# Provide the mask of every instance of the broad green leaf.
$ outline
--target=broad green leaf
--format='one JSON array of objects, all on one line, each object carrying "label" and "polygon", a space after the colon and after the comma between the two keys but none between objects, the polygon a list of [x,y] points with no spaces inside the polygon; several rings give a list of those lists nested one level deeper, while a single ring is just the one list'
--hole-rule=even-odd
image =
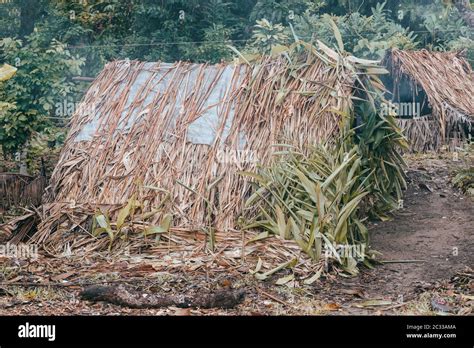
[{"label": "broad green leaf", "polygon": [[268,231],[267,231],[259,233],[257,236],[256,236],[248,241],[247,244],[249,244],[256,241],[261,240],[262,240],[269,237],[269,235]]},{"label": "broad green leaf", "polygon": [[297,263],[297,258],[295,258],[287,262],[283,263],[271,270],[267,272],[263,273],[255,273],[255,277],[260,280],[264,280],[270,276],[271,275],[277,272],[282,269],[287,268],[293,268]]},{"label": "broad green leaf", "polygon": [[284,239],[287,228],[285,220],[285,217],[279,205],[276,205],[275,210],[276,217],[278,228],[279,233],[280,237]]},{"label": "broad green leaf", "polygon": [[120,210],[117,219],[117,230],[120,231],[126,219],[132,214],[133,214],[135,207],[135,195],[133,195],[129,200],[126,206]]},{"label": "broad green leaf", "polygon": [[336,41],[337,41],[339,50],[342,52],[344,51],[344,45],[341,34],[336,24],[332,18],[329,18],[329,21],[333,30]]},{"label": "broad green leaf", "polygon": [[336,242],[344,242],[345,238],[348,220],[349,216],[351,215],[358,206],[363,197],[364,197],[369,193],[367,192],[359,195],[346,204],[343,208],[339,214],[338,218],[338,222],[334,232]]},{"label": "broad green leaf", "polygon": [[296,168],[296,173],[301,182],[302,185],[306,191],[309,195],[309,196],[314,203],[317,203],[317,197],[314,183],[310,180],[308,179],[304,173],[297,169]]},{"label": "broad green leaf", "polygon": [[275,283],[277,285],[283,285],[295,279],[294,274],[290,274],[290,275],[283,277],[279,278]]},{"label": "broad green leaf", "polygon": [[145,237],[149,235],[155,234],[159,234],[168,232],[168,229],[165,228],[161,226],[149,226],[151,227],[147,227],[144,231],[143,234]]},{"label": "broad green leaf", "polygon": [[171,226],[173,216],[170,214],[165,214],[161,222],[160,226],[168,232]]},{"label": "broad green leaf", "polygon": [[314,275],[307,279],[303,282],[304,284],[309,285],[313,284],[314,282],[320,278],[322,271],[322,269],[319,269]]},{"label": "broad green leaf", "polygon": [[110,225],[107,220],[105,216],[106,215],[100,214],[102,215],[98,215],[95,217],[97,222],[99,226],[107,230],[107,229],[111,229]]},{"label": "broad green leaf", "polygon": [[263,262],[259,256],[255,269],[253,270],[249,270],[250,274],[255,274],[261,270],[263,263]]},{"label": "broad green leaf", "polygon": [[0,69],[0,82],[2,82],[8,80],[14,76],[17,70],[18,69],[8,64],[4,64]]},{"label": "broad green leaf", "polygon": [[278,55],[284,52],[289,50],[289,47],[287,46],[282,45],[278,44],[279,45],[272,46],[271,51],[271,55],[274,56]]}]

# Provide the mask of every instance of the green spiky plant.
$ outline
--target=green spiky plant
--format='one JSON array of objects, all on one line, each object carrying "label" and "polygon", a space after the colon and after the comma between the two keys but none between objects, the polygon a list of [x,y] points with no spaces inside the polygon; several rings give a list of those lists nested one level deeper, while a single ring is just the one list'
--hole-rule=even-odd
[{"label": "green spiky plant", "polygon": [[353,140],[358,146],[363,168],[367,170],[367,176],[363,175],[361,179],[365,181],[366,188],[368,192],[366,213],[374,217],[384,220],[388,219],[387,213],[402,207],[402,192],[406,187],[405,175],[404,171],[406,165],[399,151],[408,148],[408,144],[401,130],[396,123],[395,113],[384,113],[384,108],[380,106],[386,102],[383,97],[383,90],[377,87],[380,80],[375,76],[364,76],[361,81],[363,88],[373,99],[359,101],[355,102],[355,117],[359,118],[361,125],[354,130]]},{"label": "green spiky plant", "polygon": [[[342,146],[317,145],[311,149],[308,154],[304,154],[297,149],[289,147],[287,151],[277,153],[283,158],[270,167],[264,167],[257,173],[242,173],[255,179],[256,189],[252,196],[247,200],[246,205],[252,212],[253,216],[244,228],[249,229],[261,229],[285,239],[293,239],[313,261],[319,261],[324,251],[329,250],[333,256],[351,272],[355,272],[356,261],[352,256],[342,260],[335,250],[338,245],[353,245],[366,243],[368,239],[367,229],[356,214],[361,202],[368,193],[363,184],[359,179],[365,170],[361,166],[361,159],[358,153],[358,147],[354,146],[351,151],[345,152]],[[358,255],[362,260],[365,255]]]},{"label": "green spiky plant", "polygon": [[[109,213],[105,211],[98,210],[94,216],[92,222],[92,227],[91,231],[93,236],[97,238],[104,234],[107,234],[109,239],[109,251],[111,250],[114,243],[117,239],[128,240],[128,231],[133,230],[134,225],[137,221],[144,222],[161,211],[161,206],[154,209],[149,212],[142,212],[139,216],[135,216],[136,213],[142,209],[143,205],[133,195],[128,201],[128,203],[119,211],[115,222],[111,221]],[[159,225],[149,225],[143,228],[140,234],[144,238],[151,236],[155,236],[156,241],[160,240],[160,235],[169,231],[172,221],[172,214],[164,214]],[[169,198],[165,198],[164,203]]]},{"label": "green spiky plant", "polygon": [[[312,260],[320,261],[323,250],[331,251],[330,255],[350,274],[357,274],[357,264],[360,260],[370,267],[371,252],[340,257],[335,249],[340,245],[367,245],[369,236],[365,221],[369,215],[385,218],[387,212],[397,208],[405,187],[404,162],[397,150],[407,146],[405,139],[395,121],[395,114],[384,114],[381,105],[383,101],[383,85],[377,75],[387,72],[372,61],[361,60],[351,57],[350,64],[340,52],[339,68],[351,72],[355,79],[355,89],[362,91],[355,100],[353,109],[342,113],[339,139],[329,144],[315,144],[309,149],[299,149],[279,144],[287,150],[274,153],[280,158],[271,165],[262,167],[254,173],[241,173],[254,179],[255,191],[246,203],[248,220],[243,229],[263,230],[269,235],[275,235],[285,239],[293,239]],[[342,38],[334,25],[339,51],[343,52]],[[302,46],[312,52],[317,52],[304,42]],[[327,46],[319,45],[322,50],[330,50]],[[356,117],[361,125],[355,127]],[[331,50],[329,55],[338,54]]]},{"label": "green spiky plant", "polygon": [[466,168],[459,170],[455,176],[452,180],[453,185],[456,187],[461,189],[463,193],[464,193],[474,198],[474,166],[471,166]]}]

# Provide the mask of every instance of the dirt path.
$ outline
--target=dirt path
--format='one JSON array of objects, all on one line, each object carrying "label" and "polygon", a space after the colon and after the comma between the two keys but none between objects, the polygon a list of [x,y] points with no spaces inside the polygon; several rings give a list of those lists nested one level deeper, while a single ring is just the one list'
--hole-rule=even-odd
[{"label": "dirt path", "polygon": [[383,260],[422,260],[426,262],[414,263],[400,263],[386,264],[378,269],[381,283],[386,275],[390,282],[382,289],[388,292],[405,295],[417,285],[424,282],[432,283],[439,280],[448,279],[465,266],[474,266],[474,204],[470,199],[454,189],[449,183],[449,163],[438,160],[432,160],[430,165],[412,169],[408,174],[411,182],[404,198],[404,209],[398,212],[394,220],[377,225],[371,230],[372,242],[372,247],[381,252]]},{"label": "dirt path", "polygon": [[[391,262],[378,266],[373,270],[363,270],[359,277],[340,282],[335,281],[329,288],[321,289],[325,295],[331,294],[332,298],[348,306],[347,312],[355,314],[371,314],[373,310],[354,308],[352,304],[357,304],[358,298],[390,300],[394,303],[412,301],[422,292],[431,290],[442,283],[447,282],[458,272],[474,265],[474,202],[452,187],[450,173],[458,163],[447,160],[426,159],[421,163],[411,162],[408,174],[408,189],[404,195],[403,208],[395,214],[393,220],[374,224],[370,227],[371,247],[382,254],[380,260]],[[349,292],[353,296],[346,296]],[[360,290],[359,294],[354,290]]]}]

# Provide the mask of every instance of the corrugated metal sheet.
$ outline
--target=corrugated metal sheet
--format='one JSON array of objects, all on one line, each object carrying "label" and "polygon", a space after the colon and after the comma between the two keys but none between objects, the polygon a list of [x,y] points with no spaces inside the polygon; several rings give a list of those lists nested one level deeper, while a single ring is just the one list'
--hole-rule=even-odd
[{"label": "corrugated metal sheet", "polygon": [[[98,129],[100,120],[106,112],[105,108],[107,104],[115,101],[117,103],[126,98],[117,131],[127,131],[136,122],[140,122],[141,116],[148,112],[154,112],[153,108],[158,106],[163,109],[158,117],[168,118],[167,114],[171,114],[174,121],[170,126],[168,137],[172,136],[174,127],[180,115],[186,114],[186,102],[192,98],[198,100],[198,107],[194,121],[188,124],[187,131],[187,138],[191,143],[211,145],[216,139],[217,131],[224,117],[225,123],[221,142],[228,136],[233,117],[235,108],[233,97],[235,88],[239,87],[246,70],[241,66],[228,65],[221,67],[196,64],[187,65],[180,69],[175,64],[163,63],[145,63],[136,76],[132,81],[125,79],[121,81],[118,89],[113,95],[105,94],[101,98],[107,99],[107,103],[101,103],[101,100],[96,100],[90,111],[95,113],[90,121],[86,123],[74,139],[74,141],[90,141]],[[161,103],[155,102],[161,99]],[[233,84],[235,78],[237,82]]]}]

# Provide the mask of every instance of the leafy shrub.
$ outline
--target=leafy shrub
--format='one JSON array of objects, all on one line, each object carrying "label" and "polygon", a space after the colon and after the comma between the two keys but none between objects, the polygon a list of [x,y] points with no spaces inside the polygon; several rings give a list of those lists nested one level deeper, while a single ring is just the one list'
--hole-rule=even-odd
[{"label": "leafy shrub", "polygon": [[336,17],[328,14],[318,15],[306,13],[296,18],[295,23],[295,31],[302,36],[307,36],[309,35],[326,43],[336,45],[336,39],[333,33],[331,21],[334,21],[338,27],[345,45],[345,50],[359,57],[374,59],[378,59],[384,56],[387,49],[394,47],[402,49],[414,49],[417,45],[415,35],[407,29],[392,20],[384,8],[386,3],[381,3],[372,8],[372,16],[366,16],[356,12],[343,16]]},{"label": "leafy shrub", "polygon": [[38,132],[42,132],[55,125],[64,126],[59,119],[55,118],[55,104],[62,101],[68,96],[77,92],[76,85],[67,78],[80,73],[81,65],[85,62],[81,59],[73,56],[64,45],[54,40],[46,47],[42,45],[42,38],[40,34],[34,33],[24,41],[7,38],[0,41],[0,46],[3,60],[18,69],[15,76],[7,81],[0,83],[0,99],[3,103],[0,107],[0,142],[4,153],[12,153],[19,150]]},{"label": "leafy shrub", "polygon": [[471,167],[460,170],[453,179],[452,182],[455,186],[459,188],[465,193],[473,197],[474,197],[474,167],[471,166]]}]

